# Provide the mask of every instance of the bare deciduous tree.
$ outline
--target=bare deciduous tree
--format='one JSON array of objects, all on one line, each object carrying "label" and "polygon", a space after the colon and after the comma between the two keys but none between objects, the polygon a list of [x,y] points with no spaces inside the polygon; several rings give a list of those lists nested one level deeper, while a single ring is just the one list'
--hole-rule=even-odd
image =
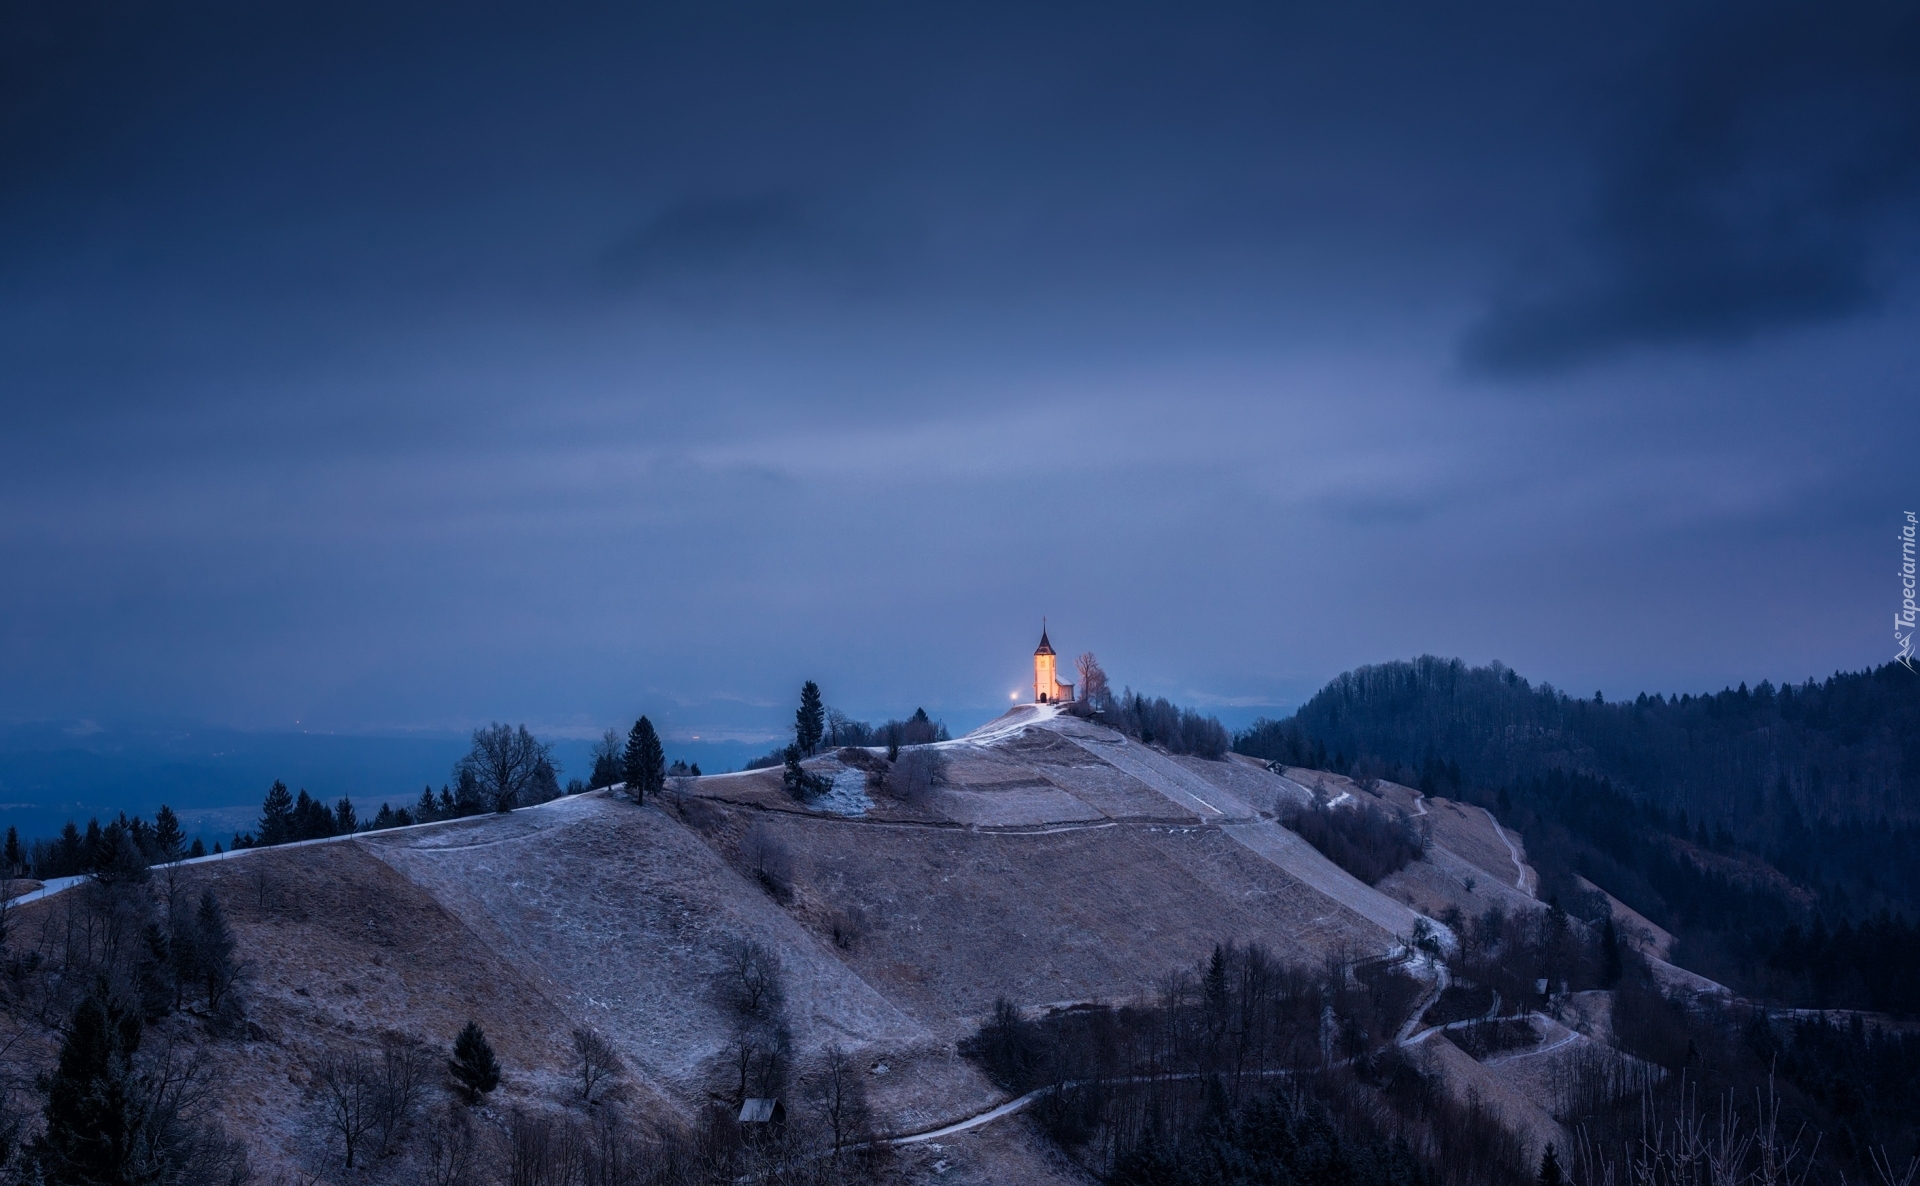
[{"label": "bare deciduous tree", "polygon": [[278,879],[273,860],[256,857],[249,861],[248,882],[254,893],[255,905],[262,913],[270,913],[278,907]]},{"label": "bare deciduous tree", "polygon": [[834,909],[830,914],[828,922],[831,937],[837,947],[850,950],[869,930],[868,910],[858,902]]},{"label": "bare deciduous tree", "polygon": [[715,984],[722,1002],[734,1015],[733,1061],[737,1072],[736,1095],[743,1100],[750,1094],[775,1095],[785,1082],[791,1037],[786,1023],[784,970],[777,955],[757,941],[737,940],[726,947],[726,961]]},{"label": "bare deciduous tree", "polygon": [[401,1038],[390,1038],[383,1042],[381,1063],[378,1068],[377,1124],[380,1138],[380,1151],[384,1154],[392,1149],[395,1137],[405,1129],[419,1107],[436,1068],[436,1059],[418,1042]]},{"label": "bare deciduous tree", "polygon": [[946,783],[948,760],[943,752],[930,746],[917,746],[901,751],[886,779],[885,789],[893,798],[910,805],[923,805],[931,796],[935,788]]},{"label": "bare deciduous tree", "polygon": [[551,746],[538,742],[522,724],[516,728],[497,723],[474,731],[471,751],[455,766],[456,781],[462,773],[470,774],[493,809],[498,812],[508,812],[548,774],[560,769],[551,760]]},{"label": "bare deciduous tree", "polygon": [[131,1181],[240,1182],[249,1177],[245,1143],[230,1140],[211,1116],[219,1102],[221,1084],[205,1052],[192,1049],[170,1037],[138,1056],[138,1072],[129,1083],[134,1089],[128,1101],[137,1120],[127,1168]]},{"label": "bare deciduous tree", "polygon": [[425,1180],[429,1186],[468,1186],[474,1175],[477,1139],[468,1110],[457,1106],[450,1106],[438,1112],[428,1130],[425,1143]]},{"label": "bare deciduous tree", "polygon": [[380,1117],[380,1085],[378,1075],[368,1059],[357,1051],[330,1053],[314,1074],[313,1083],[322,1122],[343,1144],[346,1168],[353,1168],[356,1153],[367,1135],[377,1127]]},{"label": "bare deciduous tree", "polygon": [[770,1018],[737,1018],[733,1033],[732,1060],[736,1078],[733,1097],[736,1105],[750,1097],[777,1097],[786,1085],[792,1037],[782,1015]]},{"label": "bare deciduous tree", "polygon": [[756,822],[748,828],[741,841],[741,854],[749,872],[775,897],[784,900],[791,891],[792,859],[789,848],[772,829],[763,823]]},{"label": "bare deciduous tree", "polygon": [[1697,1088],[1682,1080],[1677,1091],[1658,1101],[1650,1087],[1642,1093],[1641,1128],[1618,1152],[1600,1147],[1583,1128],[1571,1162],[1574,1182],[1622,1181],[1628,1183],[1698,1182],[1708,1186],[1803,1186],[1813,1174],[1819,1135],[1802,1124],[1790,1135],[1782,1127],[1782,1106],[1770,1082],[1764,1096],[1756,1095],[1754,1114],[1744,1116],[1730,1095],[1720,1095],[1716,1106],[1701,1107]]},{"label": "bare deciduous tree", "polygon": [[830,1139],[833,1152],[837,1158],[847,1145],[865,1142],[871,1136],[871,1118],[859,1069],[853,1058],[837,1043],[825,1050],[820,1066],[807,1084],[809,1099]]},{"label": "bare deciduous tree", "polygon": [[603,1035],[591,1029],[577,1028],[572,1031],[572,1039],[578,1072],[582,1083],[583,1098],[590,1106],[594,1101],[595,1089],[603,1083],[618,1079],[623,1073],[623,1065],[616,1051]]},{"label": "bare deciduous tree", "polygon": [[726,962],[721,985],[723,998],[736,1014],[743,1017],[759,1019],[774,1016],[785,1008],[784,969],[777,955],[758,941],[736,940],[726,947]]},{"label": "bare deciduous tree", "polygon": [[526,1113],[515,1109],[508,1124],[508,1186],[569,1186],[578,1180],[584,1168],[589,1147],[584,1135],[573,1125],[561,1123],[546,1115]]},{"label": "bare deciduous tree", "polygon": [[1092,652],[1084,652],[1076,659],[1075,664],[1079,680],[1079,692],[1081,699],[1095,709],[1104,709],[1108,704],[1110,693],[1108,677]]},{"label": "bare deciduous tree", "polygon": [[1910,1158],[1903,1171],[1898,1168],[1894,1159],[1884,1145],[1877,1149],[1869,1149],[1870,1162],[1881,1186],[1912,1186],[1920,1172],[1920,1157]]}]

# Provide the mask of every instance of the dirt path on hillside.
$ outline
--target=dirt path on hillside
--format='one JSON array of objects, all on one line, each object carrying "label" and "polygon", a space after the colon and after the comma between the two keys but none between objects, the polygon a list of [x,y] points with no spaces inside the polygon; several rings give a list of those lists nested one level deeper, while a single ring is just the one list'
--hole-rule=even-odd
[{"label": "dirt path on hillside", "polygon": [[1516,869],[1516,888],[1531,898],[1536,895],[1531,871],[1524,862],[1518,849],[1505,829],[1487,808],[1483,807],[1481,809],[1499,837],[1505,845]]},{"label": "dirt path on hillside", "polygon": [[[1075,1088],[1093,1081],[1069,1081],[1062,1084],[1041,1087],[977,1113],[932,1129],[877,1139],[875,1145],[905,1146],[943,1139],[979,1128],[1015,1114],[1062,1088]],[[1436,965],[1437,976],[1433,990],[1396,1037],[1395,1045],[1402,1047],[1417,1045],[1431,1035],[1449,1028],[1445,1026],[1414,1034],[1410,1033],[1448,984],[1444,965]],[[1150,1076],[1139,1075],[1103,1082],[1127,1084],[1176,1081],[1191,1081],[1205,1077],[1203,1072],[1178,1072],[1171,1074]],[[1282,1068],[1251,1073],[1254,1078],[1282,1078],[1313,1072],[1313,1068]],[[1525,1057],[1557,1050],[1581,1035],[1569,1031],[1570,1036],[1545,1047],[1509,1057]],[[1329,1065],[1336,1068],[1351,1065],[1353,1059],[1343,1059]],[[1455,1025],[1474,1024],[1464,1021]]]}]

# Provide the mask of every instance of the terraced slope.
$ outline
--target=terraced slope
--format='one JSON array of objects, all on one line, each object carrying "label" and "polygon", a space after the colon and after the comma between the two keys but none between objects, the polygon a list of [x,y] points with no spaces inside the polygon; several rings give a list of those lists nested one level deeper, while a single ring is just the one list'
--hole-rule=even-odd
[{"label": "terraced slope", "polygon": [[[1459,898],[1465,878],[1512,885],[1510,857],[1484,823],[1449,810],[1437,855],[1377,890],[1357,882],[1274,821],[1333,775],[1276,774],[1257,761],[1174,757],[1053,709],[1028,706],[942,748],[949,758],[949,783],[915,805],[861,794],[862,755],[823,755],[808,766],[836,780],[836,794],[810,807],[784,794],[778,770],[702,778],[645,807],[599,792],[508,814],[375,834],[186,868],[179,875],[208,881],[229,903],[254,967],[255,1038],[218,1053],[235,1079],[231,1123],[254,1134],[267,1172],[290,1171],[318,1147],[303,1087],[323,1045],[395,1032],[442,1047],[469,1016],[493,1033],[509,1074],[494,1107],[561,1107],[569,1091],[569,1031],[587,1025],[606,1034],[634,1071],[632,1108],[660,1123],[689,1122],[729,1086],[729,1024],[714,989],[729,944],[750,939],[776,952],[788,974],[791,1031],[802,1060],[835,1043],[859,1055],[883,1131],[920,1132],[992,1107],[999,1094],[956,1054],[956,1046],[1001,995],[1027,1005],[1146,996],[1166,970],[1201,959],[1217,941],[1258,941],[1297,961],[1383,953],[1405,941],[1419,915]],[[1000,1124],[901,1155],[947,1162],[942,1182],[1072,1180],[1018,1125]],[[741,842],[750,829],[786,852],[791,869],[777,895],[748,875]],[[1383,786],[1381,795],[1412,811],[1412,792]],[[58,895],[26,908],[53,917]]]}]

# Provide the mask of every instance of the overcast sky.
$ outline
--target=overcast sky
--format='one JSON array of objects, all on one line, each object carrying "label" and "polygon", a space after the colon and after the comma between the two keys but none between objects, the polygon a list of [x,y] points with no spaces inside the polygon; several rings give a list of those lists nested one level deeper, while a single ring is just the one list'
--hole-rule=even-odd
[{"label": "overcast sky", "polygon": [[1023,687],[1043,613],[1061,652],[1097,651],[1118,684],[1238,710],[1297,701],[1344,668],[1426,652],[1496,660],[1585,695],[1815,676],[1892,659],[1898,521],[1919,503],[1920,9],[1909,3],[1022,4],[214,5],[28,0],[0,14],[0,718],[205,721],[259,728],[453,728],[498,717],[576,732],[649,711],[683,734],[765,731],[810,676],[857,716],[928,709],[979,720]]}]

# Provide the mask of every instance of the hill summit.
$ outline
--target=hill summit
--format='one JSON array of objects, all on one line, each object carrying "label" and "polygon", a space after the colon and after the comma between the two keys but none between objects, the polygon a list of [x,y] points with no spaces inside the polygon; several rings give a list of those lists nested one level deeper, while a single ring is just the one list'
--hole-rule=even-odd
[{"label": "hill summit", "polygon": [[[580,1108],[580,1035],[592,1035],[624,1072],[618,1108],[650,1131],[692,1131],[751,1097],[800,1096],[822,1059],[854,1069],[872,1136],[889,1140],[896,1167],[935,1166],[947,1182],[1083,1180],[1009,1114],[1017,1105],[964,1050],[1004,1004],[1039,1013],[1163,998],[1171,970],[1203,963],[1217,950],[1257,947],[1296,967],[1393,967],[1411,988],[1395,1034],[1414,1042],[1447,977],[1433,957],[1459,944],[1443,917],[1540,913],[1522,851],[1487,812],[1386,784],[1273,765],[1243,756],[1177,756],[1047,703],[1020,706],[960,739],[898,751],[845,748],[805,760],[805,793],[779,768],[673,780],[666,793],[637,805],[614,788],[505,813],[243,853],[167,868],[164,876],[219,899],[249,964],[242,1035],[194,1039],[228,1083],[216,1112],[228,1132],[244,1133],[255,1168],[270,1173],[327,1172],[331,1131],[315,1111],[320,1072],[343,1052],[399,1043],[441,1050],[471,1021],[490,1038],[503,1078],[482,1111],[497,1119]],[[1300,812],[1365,809],[1421,831],[1424,856],[1368,886],[1282,823]],[[1535,1146],[1565,1136],[1524,1087],[1442,1043],[1428,1043],[1441,1079],[1498,1105]],[[41,935],[50,967],[63,960],[52,939],[86,912],[84,896],[68,891],[21,906],[14,933]],[[777,970],[777,1020],[761,1025],[734,990],[760,967]],[[51,1054],[57,1009],[19,1025],[40,1058]],[[407,1177],[407,1153],[384,1172]],[[1588,1039],[1563,1026],[1564,1045]]]}]

